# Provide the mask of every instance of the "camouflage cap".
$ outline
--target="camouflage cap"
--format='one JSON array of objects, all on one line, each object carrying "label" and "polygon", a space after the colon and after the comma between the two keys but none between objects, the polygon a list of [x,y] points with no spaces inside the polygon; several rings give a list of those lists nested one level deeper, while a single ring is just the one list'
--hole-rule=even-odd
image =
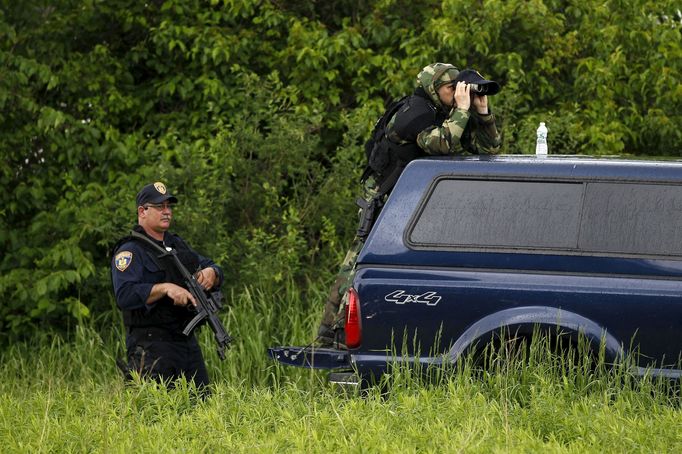
[{"label": "camouflage cap", "polygon": [[445,63],[434,63],[423,68],[417,77],[417,86],[422,87],[437,105],[442,105],[437,92],[439,87],[445,84],[455,81],[460,71],[453,65]]}]

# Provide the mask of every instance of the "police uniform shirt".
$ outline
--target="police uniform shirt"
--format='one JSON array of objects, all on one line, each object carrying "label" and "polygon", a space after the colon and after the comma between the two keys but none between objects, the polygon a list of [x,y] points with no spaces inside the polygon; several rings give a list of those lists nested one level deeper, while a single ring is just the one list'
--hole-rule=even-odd
[{"label": "police uniform shirt", "polygon": [[[155,284],[166,282],[166,274],[152,258],[149,251],[137,240],[130,240],[117,247],[112,260],[112,276],[114,292],[117,304],[121,310],[130,311],[141,309],[150,310],[166,298],[162,298],[151,304],[145,304]],[[223,271],[211,260],[198,254],[187,245],[179,236],[165,232],[163,245],[175,248],[178,242],[182,242],[193,256],[201,269],[212,267],[216,272],[216,287],[223,281]],[[196,271],[189,269],[190,273]]]}]

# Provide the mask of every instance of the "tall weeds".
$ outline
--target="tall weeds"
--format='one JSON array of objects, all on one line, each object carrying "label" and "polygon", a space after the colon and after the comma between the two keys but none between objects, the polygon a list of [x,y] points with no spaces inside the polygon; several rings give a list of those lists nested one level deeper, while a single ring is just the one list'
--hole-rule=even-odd
[{"label": "tall weeds", "polygon": [[213,383],[210,396],[204,398],[183,379],[172,388],[143,380],[124,385],[113,360],[122,354],[121,334],[115,329],[100,333],[91,326],[80,326],[68,340],[46,334],[8,347],[0,356],[0,436],[4,452],[127,452],[226,451],[235,452],[326,452],[334,450],[389,452],[398,451],[454,452],[459,451],[521,451],[590,452],[619,451],[674,452],[682,448],[682,413],[676,384],[648,376],[636,378],[628,361],[614,366],[585,354],[581,345],[558,354],[549,342],[539,337],[522,349],[512,348],[512,338],[487,351],[483,358],[472,355],[444,368],[415,363],[414,359],[396,354],[392,367],[378,384],[356,394],[344,394],[328,384],[324,373],[280,366],[266,358],[266,347],[277,344],[300,344],[312,341],[322,290],[312,290],[310,300],[303,300],[293,288],[276,294],[254,286],[232,296],[232,306],[224,321],[236,339],[225,363],[218,360],[209,330],[202,328],[201,339]]}]

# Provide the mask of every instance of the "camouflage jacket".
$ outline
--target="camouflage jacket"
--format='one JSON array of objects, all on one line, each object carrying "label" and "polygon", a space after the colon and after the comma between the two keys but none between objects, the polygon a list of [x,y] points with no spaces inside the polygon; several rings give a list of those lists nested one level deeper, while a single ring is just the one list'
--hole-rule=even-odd
[{"label": "camouflage jacket", "polygon": [[466,152],[474,154],[494,154],[498,152],[501,144],[501,139],[495,124],[495,118],[492,112],[487,115],[478,114],[473,108],[467,111],[456,108],[452,109],[448,112],[440,105],[435,104],[423,88],[418,87],[406,103],[406,107],[397,112],[389,122],[387,126],[387,137],[396,144],[416,143],[425,154],[434,155],[460,154]]}]

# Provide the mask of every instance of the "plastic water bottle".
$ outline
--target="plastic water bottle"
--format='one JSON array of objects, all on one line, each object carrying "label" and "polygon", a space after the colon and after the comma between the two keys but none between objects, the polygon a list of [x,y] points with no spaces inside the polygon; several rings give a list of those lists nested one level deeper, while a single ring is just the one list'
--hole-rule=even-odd
[{"label": "plastic water bottle", "polygon": [[546,157],[548,152],[547,137],[548,131],[546,127],[544,122],[540,122],[539,126],[537,130],[536,149],[536,157]]}]

